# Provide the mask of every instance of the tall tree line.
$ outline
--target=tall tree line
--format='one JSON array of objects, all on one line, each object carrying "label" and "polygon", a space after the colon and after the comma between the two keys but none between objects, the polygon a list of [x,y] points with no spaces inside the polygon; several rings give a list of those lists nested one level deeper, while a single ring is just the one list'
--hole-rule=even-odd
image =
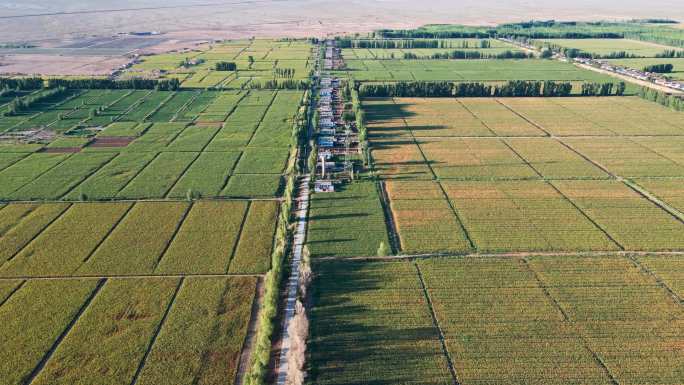
[{"label": "tall tree line", "polygon": [[138,78],[126,80],[98,79],[88,78],[90,79],[48,79],[47,84],[48,88],[63,87],[69,89],[145,89],[165,91],[171,91],[180,89],[180,81],[177,79],[164,79],[160,80],[152,79],[142,79]]},{"label": "tall tree line", "polygon": [[[423,82],[363,83],[358,88],[359,97],[567,97],[573,95],[573,84],[569,82],[541,81],[523,81],[517,80],[499,84],[490,84],[479,82]],[[624,82],[616,83],[582,83],[580,94],[584,96],[596,96],[623,95],[626,87]]]}]

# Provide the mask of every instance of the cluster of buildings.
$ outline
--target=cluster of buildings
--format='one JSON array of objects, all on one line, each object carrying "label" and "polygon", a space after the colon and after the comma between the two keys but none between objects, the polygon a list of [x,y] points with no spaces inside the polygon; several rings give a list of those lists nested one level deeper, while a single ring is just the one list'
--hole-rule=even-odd
[{"label": "cluster of buildings", "polygon": [[[345,107],[345,101],[341,94],[341,83],[339,79],[333,76],[328,72],[324,72],[320,78],[320,85],[317,109],[318,113],[317,134],[318,157],[316,167],[316,173],[315,192],[334,192],[335,185],[351,179],[354,171],[353,164],[350,158],[360,153],[360,145],[355,121],[345,121],[344,117]],[[324,65],[325,69],[336,69],[337,63],[341,60],[339,49],[327,44]]]},{"label": "cluster of buildings", "polygon": [[662,75],[662,74],[647,72],[640,70],[616,65],[605,60],[592,59],[586,58],[574,58],[575,62],[595,67],[604,70],[640,80],[649,82],[677,90],[684,91],[684,84],[670,79]]},{"label": "cluster of buildings", "polygon": [[[647,72],[637,69],[616,65],[606,60],[587,58],[576,58],[570,59],[557,52],[553,52],[553,58],[563,61],[571,61],[621,75],[648,82],[680,91],[684,91],[684,83],[672,80],[662,74]],[[499,40],[516,45],[525,49],[530,50],[538,51],[537,47],[514,39],[501,37]]]}]

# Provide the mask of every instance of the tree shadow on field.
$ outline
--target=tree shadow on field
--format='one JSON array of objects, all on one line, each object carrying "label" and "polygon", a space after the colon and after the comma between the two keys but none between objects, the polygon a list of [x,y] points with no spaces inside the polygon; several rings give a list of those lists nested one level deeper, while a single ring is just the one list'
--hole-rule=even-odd
[{"label": "tree shadow on field", "polygon": [[321,220],[332,220],[350,218],[359,218],[368,217],[369,215],[365,213],[347,213],[345,214],[320,215],[314,215],[309,217],[309,219],[314,221]]},{"label": "tree shadow on field", "polygon": [[[312,267],[315,275],[310,291],[313,305],[311,309],[311,331],[308,362],[309,383],[322,383],[338,385],[359,384],[359,378],[365,384],[386,384],[413,383],[427,373],[444,373],[448,376],[445,359],[439,346],[437,330],[428,322],[424,327],[416,326],[413,311],[430,312],[427,306],[414,309],[406,309],[406,314],[397,314],[398,305],[388,306],[394,300],[403,302],[403,295],[422,295],[417,287],[418,277],[411,275],[411,268],[396,275],[383,272],[384,263],[389,268],[398,264],[409,264],[410,262],[385,262],[325,261],[315,260]],[[450,382],[450,378],[423,378],[425,384],[441,384]],[[401,322],[404,318],[409,319],[408,326],[402,327]],[[415,282],[404,283],[408,273]],[[424,368],[425,372],[416,372],[416,368]],[[425,367],[433,362],[435,367]]]}]

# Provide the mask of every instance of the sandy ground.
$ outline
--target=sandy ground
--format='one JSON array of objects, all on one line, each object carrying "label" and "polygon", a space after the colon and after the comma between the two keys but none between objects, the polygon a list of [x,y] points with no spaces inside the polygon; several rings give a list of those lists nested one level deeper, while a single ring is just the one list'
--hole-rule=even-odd
[{"label": "sandy ground", "polygon": [[[135,31],[160,31],[168,41],[136,52],[157,53],[191,47],[198,42],[210,39],[224,39],[258,37],[302,37],[362,33],[381,28],[412,28],[431,23],[457,23],[475,25],[494,25],[498,23],[535,19],[580,20],[615,20],[632,18],[665,17],[684,20],[684,8],[679,0],[651,0],[648,7],[643,7],[643,0],[575,0],[571,2],[556,0],[430,0],[419,2],[408,0],[184,0],[103,0],[88,2],[72,0],[0,0],[0,42],[33,42],[43,47],[59,47],[63,42]],[[67,75],[105,75],[128,60],[121,57],[105,57],[95,53],[91,55],[7,55],[0,58],[0,73],[37,73]]]},{"label": "sandy ground", "polygon": [[184,31],[221,31],[230,36],[320,36],[333,32],[364,32],[380,27],[403,27],[434,23],[490,24],[533,19],[581,20],[596,19],[614,20],[631,18],[664,17],[684,20],[684,8],[679,0],[650,0],[646,8],[643,0],[576,0],[572,1],[550,0],[428,0],[419,2],[411,0],[221,0],[101,0],[88,2],[72,0],[1,0],[0,5],[0,40],[7,41],[39,40],[145,30],[156,30],[165,32]]},{"label": "sandy ground", "polygon": [[0,56],[0,73],[5,74],[23,74],[62,75],[107,75],[111,73],[113,69],[120,67],[131,60],[122,56],[117,57],[99,56],[87,56],[83,55],[73,56],[53,55],[31,54],[21,54],[19,55],[4,55]]}]

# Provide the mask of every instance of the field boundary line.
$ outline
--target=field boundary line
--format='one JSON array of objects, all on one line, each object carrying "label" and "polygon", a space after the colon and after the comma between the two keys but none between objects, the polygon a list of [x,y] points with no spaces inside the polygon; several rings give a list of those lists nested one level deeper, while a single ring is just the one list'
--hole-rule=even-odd
[{"label": "field boundary line", "polygon": [[6,263],[12,260],[37,238],[48,228],[53,224],[67,212],[73,205],[73,203],[65,202],[67,206],[63,210],[50,221],[40,228],[38,232],[21,246],[18,250],[7,259],[0,263],[0,270],[4,267]]},{"label": "field boundary line", "polygon": [[475,243],[465,225],[465,224],[457,210],[454,206],[443,185],[441,180],[436,182],[437,183],[443,195],[443,197],[446,201],[455,217],[463,231],[464,235],[468,242],[471,250],[476,251],[477,247]]},{"label": "field boundary line", "polygon": [[120,224],[129,214],[136,205],[135,203],[131,203],[122,215],[113,223],[111,227],[107,232],[102,238],[81,262],[77,268],[73,272],[77,271],[84,265],[88,262],[101,246],[109,237],[115,230]]},{"label": "field boundary line", "polygon": [[[120,121],[123,117],[127,115],[146,100],[148,96],[152,94],[155,90],[150,90],[142,95],[125,110],[121,113],[115,117],[115,122]],[[138,125],[143,124],[150,123],[152,122],[144,122],[134,121]],[[148,129],[146,129],[140,134],[142,135]],[[136,91],[138,90],[133,90]]]},{"label": "field boundary line", "polygon": [[182,273],[177,274],[146,274],[110,275],[93,275],[53,276],[6,276],[0,277],[0,281],[25,280],[79,280],[112,279],[146,279],[169,278],[221,278],[244,277],[263,277],[266,273]]},{"label": "field boundary line", "polygon": [[[273,94],[269,103],[260,118],[255,128],[252,132],[249,139],[243,149],[243,153],[250,146],[253,139],[261,128],[261,127],[266,116],[272,107],[273,104],[278,95],[279,92],[276,90]],[[251,90],[248,92],[251,94]]]},{"label": "field boundary line", "polygon": [[189,91],[194,93],[194,94],[187,102],[182,105],[179,109],[172,117],[169,122],[171,122],[175,123],[177,118],[178,118],[179,114],[183,113],[201,94],[203,92],[199,90],[194,90],[196,91]]},{"label": "field boundary line", "polygon": [[569,149],[605,172],[613,178],[638,194],[671,216],[676,220],[684,224],[684,214],[673,208],[642,187],[626,178],[611,172],[604,166],[600,163],[593,160],[580,152],[570,145],[562,141],[557,139],[562,145]]},{"label": "field boundary line", "polygon": [[191,201],[188,205],[179,219],[177,223],[171,236],[164,246],[163,250],[161,252],[157,258],[156,264],[152,270],[154,272],[159,266],[162,260],[165,255],[178,234],[183,227],[186,219],[192,209],[193,209],[195,202]]},{"label": "field boundary line", "polygon": [[244,153],[244,150],[245,149],[241,150],[238,156],[230,170],[229,173],[223,182],[223,183],[219,190],[218,194],[222,194],[222,192],[226,189],[229,182],[232,177],[233,177],[238,164],[242,158],[242,157]]},{"label": "field boundary line", "polygon": [[238,364],[234,381],[234,385],[242,385],[244,382],[244,378],[250,366],[252,353],[255,345],[258,328],[258,323],[259,315],[262,309],[264,292],[262,277],[258,277],[255,288],[255,296],[254,296],[246,335],[242,345],[240,356],[238,360]]},{"label": "field boundary line", "polygon": [[422,288],[423,294],[427,302],[427,306],[430,313],[434,328],[435,328],[438,333],[438,337],[447,363],[448,369],[452,377],[453,385],[460,385],[450,353],[446,344],[446,340],[435,311],[433,305],[431,297],[423,278],[422,272],[417,262],[413,264],[416,268],[417,276]]},{"label": "field boundary line", "polygon": [[615,131],[609,128],[605,125],[594,121],[586,117],[579,112],[559,103],[553,98],[548,98],[550,103],[558,107],[563,110],[568,112],[573,115],[576,119],[580,119],[591,124],[595,126],[606,130],[613,133],[616,138],[620,138],[622,135]]},{"label": "field boundary line", "polygon": [[661,158],[680,166],[684,166],[684,163],[682,163],[671,158],[641,143],[632,139],[632,137],[628,136],[626,137],[622,137],[625,139],[639,147]]},{"label": "field boundary line", "polygon": [[175,303],[177,296],[181,289],[185,281],[185,277],[181,277],[171,298],[166,308],[165,312],[155,330],[155,331],[150,340],[148,346],[144,355],[139,363],[138,367],[131,381],[130,385],[135,385],[146,363],[146,361],[164,324],[172,308]]},{"label": "field boundary line", "polygon": [[26,378],[23,383],[29,385],[34,381],[37,376],[47,363],[63,340],[70,332],[88,307],[99,293],[107,281],[107,278],[102,278],[97,284],[86,299],[76,314],[58,337],[53,343],[49,350],[45,353],[41,359],[31,372]]},{"label": "field boundary line", "polygon": [[531,267],[528,260],[524,257],[519,259],[520,263],[524,266],[527,271],[532,274],[536,281],[538,286],[543,292],[547,298],[559,312],[563,318],[563,322],[570,322],[570,318],[565,310],[556,299],[556,298],[552,296],[548,289],[546,285],[541,279],[538,274],[538,272]]},{"label": "field boundary line", "polygon": [[9,294],[4,300],[0,302],[0,308],[11,299],[13,295],[17,292],[25,285],[28,280],[22,280]]},{"label": "field boundary line", "polygon": [[[168,203],[187,202],[187,199],[181,198],[149,198],[133,199],[129,198],[121,199],[109,199],[103,198],[84,201],[72,200],[42,200],[38,201],[34,200],[0,200],[0,204],[50,204],[64,203],[73,204],[77,203],[82,204],[113,203],[134,203],[153,202]],[[203,197],[202,200],[213,201],[272,201],[279,202],[284,199],[281,197],[232,197],[212,196],[210,197]],[[277,174],[239,174],[242,175],[279,175]]]},{"label": "field boundary line", "polygon": [[381,203],[385,216],[386,229],[388,233],[391,248],[394,253],[399,253],[403,249],[400,237],[396,227],[396,221],[394,217],[394,213],[391,208],[391,203],[385,187],[385,181],[378,181],[376,185]]},{"label": "field boundary line", "polygon": [[112,194],[113,198],[117,196],[129,186],[132,182],[134,180],[151,164],[163,153],[160,151],[146,163],[130,178],[115,192],[117,193]]},{"label": "field boundary line", "polygon": [[555,137],[555,135],[550,132],[540,124],[537,123],[532,120],[521,113],[517,111],[505,103],[500,100],[500,98],[494,98],[496,102],[504,107],[513,113],[521,118],[546,134],[546,137]]},{"label": "field boundary line", "polygon": [[638,185],[638,184],[627,179],[623,179],[622,182],[640,195],[645,198],[658,207],[669,214],[677,220],[683,224],[684,224],[684,214],[678,210],[672,207],[668,204],[646,189]]},{"label": "field boundary line", "polygon": [[490,132],[495,136],[493,137],[498,137],[498,134],[487,124],[476,114],[461,101],[460,98],[455,98],[457,104],[459,105],[473,117],[481,124]]},{"label": "field boundary line", "polygon": [[30,152],[28,153],[22,154],[23,156],[14,161],[2,168],[0,168],[0,172],[2,172],[8,168],[11,167],[17,163],[27,158],[32,154],[34,153]]},{"label": "field boundary line", "polygon": [[80,186],[87,181],[105,167],[121,156],[122,152],[116,152],[115,155],[101,165],[96,169],[91,172],[76,183],[63,194],[58,197],[58,200],[62,199]]},{"label": "field boundary line", "polygon": [[[202,154],[218,135],[225,127],[226,122],[234,112],[245,97],[246,97],[247,93],[243,93],[239,99],[235,103],[222,122],[220,127],[209,139],[202,147],[200,151]],[[209,108],[209,105],[203,110],[204,111]],[[196,123],[196,118],[192,123]],[[197,117],[199,117],[199,113],[198,115]]]},{"label": "field boundary line", "polygon": [[244,229],[247,218],[251,210],[251,201],[247,201],[247,204],[244,210],[243,216],[237,233],[236,235],[236,239],[232,247],[229,259],[224,272],[228,274],[231,265],[233,261],[238,247],[242,238],[242,234]]},{"label": "field boundary line", "polygon": [[[133,93],[134,90],[129,90],[118,98],[111,102],[105,106],[102,112],[105,113],[110,108],[117,103]],[[94,119],[88,116],[79,121],[79,124],[76,125],[65,131],[64,133],[67,134],[75,129],[80,124],[85,124],[89,121]],[[73,112],[74,113],[80,110],[80,107],[78,107],[72,111],[66,116],[70,116]],[[56,120],[48,125],[51,126],[57,122]],[[111,94],[116,90],[109,90]],[[106,60],[98,61],[99,62],[103,62]],[[92,140],[94,138],[91,138],[91,142]],[[81,68],[82,66],[77,67]]]},{"label": "field boundary line", "polygon": [[657,284],[667,291],[676,302],[680,305],[684,306],[684,299],[677,293],[657,274],[650,269],[642,263],[636,257],[632,256],[627,257],[633,265],[641,270],[645,274],[650,276],[656,280]]},{"label": "field boundary line", "polygon": [[[38,179],[59,166],[65,162],[72,157],[76,153],[70,153],[63,159],[50,167],[36,176],[32,178],[17,188],[7,193],[6,197],[9,198],[13,194],[32,183]],[[28,156],[22,159],[28,159]],[[37,154],[35,152],[30,154]]]},{"label": "field boundary line", "polygon": [[314,261],[347,261],[351,262],[366,261],[371,261],[386,262],[402,260],[416,260],[434,258],[519,258],[531,256],[540,257],[594,257],[607,256],[622,257],[631,255],[642,256],[684,256],[684,250],[670,251],[651,251],[629,250],[615,251],[617,250],[604,250],[602,251],[578,251],[538,252],[533,251],[521,252],[481,253],[432,253],[388,256],[384,257],[370,256],[347,257],[333,256],[317,257]]},{"label": "field boundary line", "polygon": [[[539,276],[536,270],[529,265],[529,261],[525,258],[521,258],[520,261],[534,277],[539,287],[547,298],[552,304],[561,314],[563,318],[563,323],[573,324],[568,314],[553,295],[551,294],[546,285]],[[613,385],[620,385],[601,357],[591,348],[586,338],[578,331],[576,331],[577,337],[584,347],[592,356],[597,364],[608,378]]]},{"label": "field boundary line", "polygon": [[142,118],[142,121],[145,122],[158,112],[160,110],[169,102],[180,92],[178,91],[171,91],[170,95],[168,96],[158,104],[157,105],[154,109]]},{"label": "field boundary line", "polygon": [[[464,233],[464,235],[468,242],[471,250],[478,250],[468,231],[461,217],[456,209],[453,205],[441,182],[441,178],[438,178],[430,162],[426,156],[412,129],[411,130],[405,117],[401,117],[405,128],[408,130],[426,165],[432,174],[434,180],[438,185],[442,191],[443,197],[446,201]],[[392,97],[392,102],[395,106],[397,105],[396,98]]]},{"label": "field boundary line", "polygon": [[195,154],[194,158],[186,165],[186,166],[178,176],[171,186],[162,194],[164,198],[167,198],[168,196],[178,184],[180,181],[187,173],[192,166],[199,158],[202,153],[203,152],[190,152]]},{"label": "field boundary line", "polygon": [[556,186],[550,181],[545,180],[544,182],[550,186],[566,201],[576,209],[576,210],[599,230],[612,242],[622,251],[626,250],[624,246],[619,242],[605,229],[600,225],[592,218],[581,208],[565,194]]}]

